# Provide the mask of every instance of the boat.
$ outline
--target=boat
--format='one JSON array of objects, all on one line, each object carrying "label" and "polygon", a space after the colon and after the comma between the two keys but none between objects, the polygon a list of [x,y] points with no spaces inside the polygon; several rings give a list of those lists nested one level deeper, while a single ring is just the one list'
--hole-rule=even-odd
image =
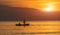
[{"label": "boat", "polygon": [[17,23],[16,26],[30,26],[28,25],[30,24],[25,22],[27,21],[23,20],[23,24],[22,25],[19,21],[18,25]]}]

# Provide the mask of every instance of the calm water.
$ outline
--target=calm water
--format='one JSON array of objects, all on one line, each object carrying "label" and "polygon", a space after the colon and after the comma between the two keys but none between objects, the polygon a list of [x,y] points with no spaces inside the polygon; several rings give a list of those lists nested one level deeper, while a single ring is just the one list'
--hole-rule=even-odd
[{"label": "calm water", "polygon": [[[18,26],[14,25],[19,23],[15,21],[14,21],[3,21],[5,22],[0,22],[0,35],[60,35],[60,21],[28,21],[26,22],[30,24],[30,26],[24,26],[26,27],[22,26]],[[22,24],[22,21],[21,22]]]}]

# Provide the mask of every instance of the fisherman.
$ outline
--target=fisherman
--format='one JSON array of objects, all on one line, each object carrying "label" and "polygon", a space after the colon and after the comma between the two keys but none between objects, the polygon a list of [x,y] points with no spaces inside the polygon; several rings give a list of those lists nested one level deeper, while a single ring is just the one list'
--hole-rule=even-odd
[{"label": "fisherman", "polygon": [[26,22],[24,19],[23,21],[24,25]]}]

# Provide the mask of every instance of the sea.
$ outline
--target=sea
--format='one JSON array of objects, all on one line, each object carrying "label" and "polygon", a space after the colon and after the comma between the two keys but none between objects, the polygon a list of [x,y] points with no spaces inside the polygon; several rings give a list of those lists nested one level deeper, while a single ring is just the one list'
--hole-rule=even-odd
[{"label": "sea", "polygon": [[18,24],[20,22],[22,24],[24,23],[22,21],[0,21],[0,35],[60,35],[60,21],[26,21],[26,25],[27,23],[31,25],[28,26],[16,26],[16,24]]}]

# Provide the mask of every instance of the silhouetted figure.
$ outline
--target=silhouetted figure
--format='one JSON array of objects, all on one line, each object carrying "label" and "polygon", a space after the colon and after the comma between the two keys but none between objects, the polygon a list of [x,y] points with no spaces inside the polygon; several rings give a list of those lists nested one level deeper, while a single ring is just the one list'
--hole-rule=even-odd
[{"label": "silhouetted figure", "polygon": [[17,23],[16,26],[25,26],[23,27],[28,26],[30,25],[25,23],[27,22],[24,20],[23,19],[23,24],[20,24],[20,21],[18,25]]},{"label": "silhouetted figure", "polygon": [[26,22],[24,19],[23,21],[24,25]]}]

